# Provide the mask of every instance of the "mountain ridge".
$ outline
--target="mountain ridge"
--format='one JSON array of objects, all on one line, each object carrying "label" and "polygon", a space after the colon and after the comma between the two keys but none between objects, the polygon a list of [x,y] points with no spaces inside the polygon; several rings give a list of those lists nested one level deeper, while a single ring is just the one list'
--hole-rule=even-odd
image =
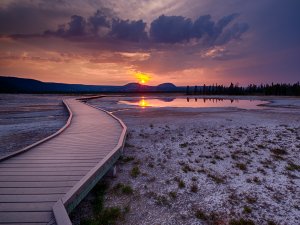
[{"label": "mountain ridge", "polygon": [[22,78],[6,76],[0,76],[0,93],[117,93],[128,93],[151,92],[184,92],[186,87],[178,87],[171,83],[163,83],[156,86],[143,85],[138,83],[129,83],[122,86],[106,85],[96,85],[74,84],[70,84],[50,82],[43,82],[38,80],[26,78]]}]

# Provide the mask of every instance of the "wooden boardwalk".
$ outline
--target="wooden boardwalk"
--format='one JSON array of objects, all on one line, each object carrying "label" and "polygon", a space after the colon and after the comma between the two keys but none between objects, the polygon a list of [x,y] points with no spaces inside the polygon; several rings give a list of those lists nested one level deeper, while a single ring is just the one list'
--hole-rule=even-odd
[{"label": "wooden boardwalk", "polygon": [[15,155],[0,160],[0,224],[55,224],[64,225],[71,224],[67,213],[73,210],[76,205],[82,200],[91,189],[111,167],[121,154],[126,134],[126,126],[119,120],[107,112],[97,109],[74,99],[69,99],[64,101],[70,112],[69,126],[54,137]]}]

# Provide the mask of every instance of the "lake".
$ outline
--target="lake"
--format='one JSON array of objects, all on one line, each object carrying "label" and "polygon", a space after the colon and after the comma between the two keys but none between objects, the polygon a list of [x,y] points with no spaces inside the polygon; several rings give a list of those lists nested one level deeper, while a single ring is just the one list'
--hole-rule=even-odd
[{"label": "lake", "polygon": [[163,97],[159,98],[155,97],[134,97],[125,100],[121,100],[117,103],[122,104],[137,106],[142,108],[151,107],[180,107],[203,108],[227,107],[234,107],[244,109],[261,109],[263,104],[267,104],[267,101],[255,100],[236,99],[210,98],[195,98],[185,97],[187,98],[179,97],[176,98],[172,97]]}]

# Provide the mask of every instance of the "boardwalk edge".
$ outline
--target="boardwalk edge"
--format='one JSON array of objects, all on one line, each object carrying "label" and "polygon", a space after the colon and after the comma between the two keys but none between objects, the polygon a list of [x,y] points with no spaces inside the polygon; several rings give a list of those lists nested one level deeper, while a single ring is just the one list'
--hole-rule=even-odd
[{"label": "boardwalk edge", "polygon": [[108,171],[116,162],[121,155],[125,142],[127,132],[127,128],[123,121],[118,118],[111,113],[105,110],[92,105],[86,103],[86,100],[99,98],[104,96],[90,96],[92,97],[79,98],[75,100],[82,101],[89,106],[97,109],[106,113],[113,118],[118,121],[123,129],[119,139],[118,143],[107,156],[103,159],[82,178],[76,185],[72,187],[70,191],[65,194],[53,207],[53,211],[56,221],[57,225],[67,225],[72,224],[68,214],[73,210],[90,191],[98,182]]}]

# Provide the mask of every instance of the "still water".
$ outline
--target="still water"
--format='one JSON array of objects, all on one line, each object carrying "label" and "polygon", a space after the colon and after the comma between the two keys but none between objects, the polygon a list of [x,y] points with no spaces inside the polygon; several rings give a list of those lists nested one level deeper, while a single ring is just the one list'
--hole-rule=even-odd
[{"label": "still water", "polygon": [[125,100],[119,101],[120,104],[124,104],[138,106],[142,108],[151,107],[183,107],[200,108],[223,107],[235,107],[245,109],[258,109],[263,108],[259,105],[268,103],[269,102],[258,100],[245,100],[233,99],[211,98],[188,98],[190,97],[184,98],[153,98],[143,97],[137,98],[139,97],[135,97]]}]

